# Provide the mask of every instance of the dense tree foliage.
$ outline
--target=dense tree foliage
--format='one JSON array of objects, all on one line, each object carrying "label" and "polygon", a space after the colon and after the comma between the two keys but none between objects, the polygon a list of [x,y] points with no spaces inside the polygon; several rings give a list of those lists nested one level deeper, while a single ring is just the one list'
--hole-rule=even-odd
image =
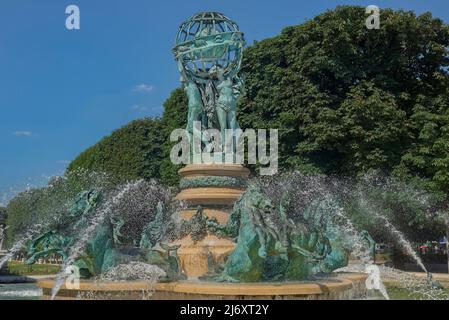
[{"label": "dense tree foliage", "polygon": [[163,128],[160,119],[154,119],[147,118],[140,120],[136,120],[119,129],[82,153],[69,165],[68,171],[72,171],[78,169],[82,169],[99,172],[105,172],[115,177],[117,183],[129,180],[142,178],[146,179],[155,178],[159,178],[160,163],[162,158],[162,145],[166,138],[162,134]]},{"label": "dense tree foliage", "polygon": [[447,136],[448,116],[448,104],[447,95],[449,86],[448,63],[449,29],[441,20],[433,18],[429,13],[418,16],[411,12],[382,10],[380,30],[368,30],[364,25],[365,9],[358,7],[339,7],[299,26],[285,28],[280,36],[260,42],[245,51],[243,72],[246,76],[247,94],[240,104],[240,121],[246,127],[271,127],[280,129],[282,168],[292,166],[328,173],[363,173],[370,169],[378,169],[408,173],[433,180],[441,188],[448,189],[447,168],[449,152]]},{"label": "dense tree foliage", "polygon": [[7,208],[3,207],[0,207],[0,222],[2,222],[5,218],[6,220],[7,214]]},{"label": "dense tree foliage", "polygon": [[162,118],[164,140],[163,149],[163,156],[160,167],[160,177],[163,182],[169,185],[177,185],[179,181],[179,176],[177,172],[181,166],[172,164],[170,160],[170,153],[172,146],[177,142],[170,142],[170,135],[173,130],[180,128],[185,128],[187,124],[188,102],[186,95],[182,89],[177,89],[172,92],[170,96],[164,104],[164,112]]},{"label": "dense tree foliage", "polygon": [[43,231],[63,214],[68,210],[68,206],[75,198],[79,192],[96,188],[106,191],[112,189],[114,185],[114,179],[107,175],[102,173],[98,173],[80,169],[68,172],[64,176],[53,178],[46,187],[40,188],[31,188],[20,193],[11,200],[7,207],[7,216],[6,223],[9,227],[7,231],[7,244],[11,245],[21,237],[25,235],[31,226],[37,230],[42,227]]},{"label": "dense tree foliage", "polygon": [[[383,176],[377,173],[373,173],[350,183],[346,183],[347,195],[343,196],[345,209],[353,224],[360,230],[367,230],[377,241],[394,243],[398,236],[393,229],[399,230],[411,241],[422,242],[432,239],[440,239],[445,232],[444,221],[444,215],[447,209],[444,194],[426,190],[425,184],[416,182],[411,183],[388,177]],[[337,190],[336,193],[342,192]]]}]

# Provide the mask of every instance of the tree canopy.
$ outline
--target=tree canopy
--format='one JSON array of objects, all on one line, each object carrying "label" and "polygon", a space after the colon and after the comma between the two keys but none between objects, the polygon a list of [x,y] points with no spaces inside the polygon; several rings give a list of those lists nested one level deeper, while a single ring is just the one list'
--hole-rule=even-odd
[{"label": "tree canopy", "polygon": [[160,119],[145,118],[141,120],[136,120],[117,130],[80,154],[68,167],[68,171],[82,169],[99,172],[105,172],[116,178],[118,183],[128,180],[143,178],[147,179],[160,177],[160,164],[163,155],[162,148],[165,138],[161,132],[164,130]]},{"label": "tree canopy", "polygon": [[0,207],[0,224],[4,223],[7,217],[7,208],[5,207]]},{"label": "tree canopy", "polygon": [[295,167],[327,173],[354,174],[376,169],[422,177],[434,182],[440,188],[447,191],[449,186],[447,165],[449,153],[447,136],[448,116],[448,92],[449,84],[448,65],[449,27],[440,20],[427,13],[417,16],[413,12],[386,10],[381,10],[381,25],[379,30],[368,30],[364,25],[366,15],[363,8],[343,6],[324,13],[301,25],[284,29],[280,36],[259,42],[245,51],[242,71],[246,76],[247,95],[240,102],[239,119],[243,126],[257,128],[268,127],[280,129],[280,139],[281,167]]}]

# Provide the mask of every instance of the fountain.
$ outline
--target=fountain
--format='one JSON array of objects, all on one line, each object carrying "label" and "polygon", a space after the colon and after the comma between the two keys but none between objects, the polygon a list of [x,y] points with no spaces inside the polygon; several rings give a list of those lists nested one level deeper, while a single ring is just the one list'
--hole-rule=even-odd
[{"label": "fountain", "polygon": [[4,267],[6,267],[6,264],[2,263],[2,260],[7,258],[7,251],[5,250],[3,250],[3,244],[6,237],[6,229],[9,227],[5,226],[5,224],[6,216],[3,216],[0,212],[0,274],[6,271],[5,269],[4,271]]},{"label": "fountain", "polygon": [[[363,297],[366,293],[365,281],[368,275],[361,273],[331,273],[336,269],[346,267],[353,244],[335,220],[338,202],[331,197],[318,197],[299,203],[293,184],[279,184],[275,187],[268,188],[256,180],[248,181],[250,171],[238,163],[229,163],[222,154],[215,155],[210,162],[206,161],[203,153],[207,145],[203,130],[218,129],[221,135],[221,151],[226,149],[224,132],[231,132],[232,152],[235,153],[239,127],[236,112],[236,102],[243,89],[243,81],[238,75],[242,59],[244,36],[235,23],[220,13],[207,12],[197,14],[181,25],[176,40],[174,52],[189,101],[187,133],[189,138],[188,165],[178,171],[181,177],[180,190],[175,199],[181,205],[174,205],[162,199],[155,205],[153,218],[140,231],[140,239],[130,246],[121,244],[122,230],[124,219],[114,206],[131,192],[143,187],[144,182],[129,183],[104,198],[102,191],[96,189],[80,193],[65,216],[51,229],[30,241],[28,263],[33,263],[40,257],[56,253],[64,258],[63,268],[56,280],[44,280],[37,284],[43,289],[44,299],[67,299],[80,298],[109,299],[114,298],[133,299],[145,297],[153,299],[253,299],[258,298],[281,299],[342,299]],[[84,278],[77,287],[66,281],[74,276],[66,270],[73,265]],[[166,217],[175,222],[171,226]]]}]

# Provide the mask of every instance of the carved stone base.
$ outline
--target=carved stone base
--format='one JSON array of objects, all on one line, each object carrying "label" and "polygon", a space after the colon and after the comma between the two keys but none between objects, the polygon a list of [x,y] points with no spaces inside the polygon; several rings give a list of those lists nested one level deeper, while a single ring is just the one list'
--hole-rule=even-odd
[{"label": "carved stone base", "polygon": [[223,205],[227,206],[234,203],[235,201],[239,199],[243,192],[243,190],[232,189],[228,188],[194,188],[181,191],[176,198],[180,200],[188,201],[190,206],[196,206],[200,205],[207,209],[207,206],[217,206]]},{"label": "carved stone base", "polygon": [[211,263],[215,263],[221,261],[235,249],[235,243],[229,239],[221,239],[213,235],[208,235],[201,242],[194,243],[190,236],[189,236],[175,243],[182,245],[178,251],[181,262],[181,266],[184,271],[190,280],[193,280],[205,275],[210,271]]},{"label": "carved stone base", "polygon": [[[202,164],[200,165],[189,165],[179,171],[183,181],[182,186],[190,186],[185,188],[177,195],[177,199],[186,202],[188,209],[183,211],[180,215],[186,220],[190,220],[196,212],[198,206],[202,206],[204,214],[211,218],[216,218],[219,223],[224,224],[228,221],[230,213],[235,202],[244,193],[245,185],[239,182],[245,182],[249,174],[249,170],[240,165],[213,164],[207,165]],[[178,251],[181,262],[181,266],[189,279],[196,279],[207,274],[210,270],[211,264],[222,260],[235,249],[235,243],[230,239],[219,238],[214,235],[209,235],[204,239],[196,243],[189,236],[174,243],[182,245]]]}]

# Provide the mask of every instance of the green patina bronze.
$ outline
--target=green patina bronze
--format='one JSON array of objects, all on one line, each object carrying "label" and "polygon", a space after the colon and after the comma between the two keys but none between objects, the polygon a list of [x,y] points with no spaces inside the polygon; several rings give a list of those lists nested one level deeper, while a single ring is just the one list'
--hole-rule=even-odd
[{"label": "green patina bronze", "polygon": [[[52,229],[32,240],[28,249],[28,258],[27,263],[32,264],[42,257],[46,257],[52,254],[59,254],[65,262],[69,256],[70,250],[75,243],[81,231],[87,228],[94,213],[102,200],[102,195],[100,191],[96,190],[82,192],[78,195],[69,209],[66,215],[61,217]],[[118,255],[114,248],[114,234],[119,234],[119,230],[114,231],[115,227],[112,218],[102,224],[97,228],[88,242],[85,249],[74,264],[80,268],[80,273],[84,276],[97,275],[111,267],[116,265]]]},{"label": "green patina bronze", "polygon": [[[163,232],[163,205],[159,203],[156,209],[155,219],[148,224],[144,229],[141,237],[140,248],[136,253],[130,253],[129,248],[120,245],[121,228],[125,223],[118,213],[109,214],[102,223],[97,226],[82,251],[77,258],[74,265],[78,267],[83,277],[97,276],[104,273],[111,268],[121,264],[133,261],[139,261],[159,266],[166,272],[167,277],[161,281],[172,281],[183,277],[177,253],[178,246],[171,246],[161,243]],[[80,232],[92,225],[92,217],[102,201],[102,193],[97,190],[81,192],[72,203],[67,213],[48,231],[32,240],[28,247],[28,264],[33,264],[40,258],[48,257],[53,254],[61,255],[63,261],[67,261],[71,249],[79,239]]]},{"label": "green patina bronze", "polygon": [[34,264],[38,259],[56,253],[62,256],[65,261],[68,257],[70,249],[74,241],[74,235],[79,232],[76,228],[85,226],[88,216],[90,216],[99,202],[100,193],[94,190],[90,192],[84,192],[79,194],[71,206],[67,214],[59,219],[53,230],[48,231],[32,240],[28,248],[28,257],[27,264]]},{"label": "green patina bronze", "polygon": [[156,209],[156,214],[154,220],[145,226],[142,233],[140,243],[140,248],[145,249],[150,249],[154,247],[161,239],[163,234],[163,219],[164,215],[163,204],[159,202]]},{"label": "green patina bronze", "polygon": [[[334,222],[332,218],[336,205],[332,200],[316,201],[303,211],[301,220],[295,221],[289,217],[290,201],[288,193],[284,194],[278,208],[258,187],[250,186],[234,207],[227,224],[223,225],[205,215],[202,207],[198,207],[196,215],[189,221],[182,221],[178,235],[178,239],[190,235],[195,242],[201,241],[209,233],[222,237],[234,238],[237,244],[236,250],[219,262],[210,257],[210,273],[207,277],[219,281],[246,282],[292,280],[302,280],[313,274],[330,272],[347,265],[351,244]],[[156,209],[155,217],[143,230],[138,253],[133,255],[124,252],[118,240],[123,220],[116,214],[111,214],[102,224],[98,226],[74,264],[80,268],[80,274],[86,277],[100,275],[115,266],[132,261],[139,261],[159,266],[168,276],[161,281],[172,281],[184,278],[177,252],[179,246],[162,243],[166,229],[163,217],[165,213],[163,205],[159,203]],[[78,195],[65,216],[61,218],[56,226],[31,241],[28,252],[29,256],[27,263],[35,263],[39,258],[59,253],[66,261],[72,247],[78,239],[79,231],[87,228],[95,211],[101,202],[101,192],[93,190]],[[367,243],[373,246],[372,240],[366,232]]]},{"label": "green patina bronze", "polygon": [[257,187],[251,186],[236,204],[226,225],[219,224],[215,219],[211,219],[204,215],[200,206],[194,218],[188,222],[193,241],[199,241],[206,236],[208,232],[218,236],[234,238],[237,244],[236,249],[222,261],[215,261],[210,257],[210,273],[205,278],[220,281],[247,282],[293,280],[303,280],[312,274],[327,273],[347,265],[351,244],[344,238],[344,234],[336,225],[331,216],[336,207],[335,203],[329,200],[317,201],[304,211],[301,221],[293,221],[288,215],[289,195],[285,194],[278,209],[274,206],[272,201]]},{"label": "green patina bronze", "polygon": [[181,179],[180,184],[180,189],[184,189],[206,187],[218,187],[241,188],[246,188],[246,179],[239,177],[217,176],[205,176],[203,177],[185,178]]},{"label": "green patina bronze", "polygon": [[[238,76],[242,60],[242,53],[245,42],[243,34],[235,23],[221,13],[213,12],[203,12],[195,15],[181,25],[176,40],[176,45],[173,50],[175,58],[178,62],[178,67],[181,74],[181,81],[188,97],[188,119],[187,130],[192,143],[194,137],[203,142],[210,139],[201,134],[202,129],[220,129],[222,150],[225,150],[225,129],[233,131],[239,128],[236,115],[237,98],[243,93],[243,81]],[[200,150],[194,150],[191,142],[191,154],[202,152]],[[200,127],[195,127],[195,122],[200,123]],[[232,138],[235,139],[235,131]]]},{"label": "green patina bronze", "polygon": [[[288,214],[288,210],[299,210],[304,208],[290,208],[287,192],[277,208],[265,193],[253,185],[244,194],[234,207],[228,223],[223,226],[216,221],[205,216],[201,207],[191,221],[183,222],[180,235],[190,234],[194,242],[201,241],[209,232],[222,237],[233,237],[237,243],[236,249],[224,261],[213,261],[213,256],[209,258],[211,276],[216,279],[226,281],[244,281],[301,280],[314,273],[328,272],[347,265],[350,246],[344,241],[342,233],[331,218],[334,213],[329,211],[337,207],[325,201],[317,201],[303,211],[302,221],[293,221]],[[245,40],[236,23],[219,13],[214,12],[198,13],[181,25],[176,40],[176,45],[173,51],[178,64],[182,82],[188,97],[188,122],[187,129],[191,139],[204,142],[209,139],[200,132],[211,128],[221,130],[222,150],[226,129],[234,130],[233,140],[235,137],[235,130],[239,128],[236,115],[236,103],[243,90],[243,83],[238,75],[241,65],[243,48]],[[246,186],[245,180],[231,177],[200,177],[181,180],[180,188],[217,187],[235,187],[242,188]],[[191,157],[202,150],[191,149]],[[200,123],[201,127],[196,127],[194,123]]]}]

